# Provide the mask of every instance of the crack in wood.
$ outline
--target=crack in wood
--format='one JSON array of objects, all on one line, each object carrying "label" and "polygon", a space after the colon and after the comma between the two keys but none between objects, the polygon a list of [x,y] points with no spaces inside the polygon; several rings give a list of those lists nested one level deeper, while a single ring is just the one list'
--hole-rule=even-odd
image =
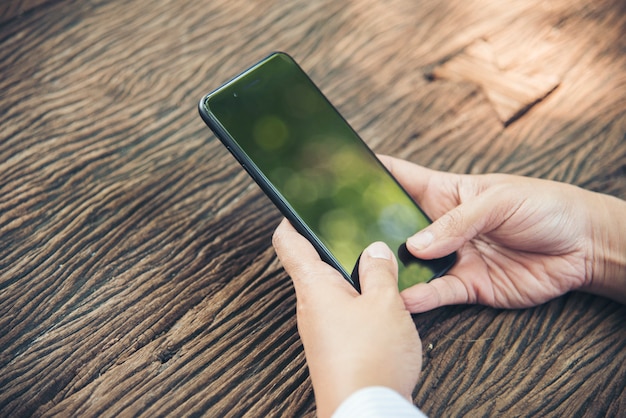
[{"label": "crack in wood", "polygon": [[558,87],[561,81],[559,76],[548,74],[524,74],[522,70],[504,70],[499,67],[493,47],[486,40],[480,39],[472,43],[460,53],[433,69],[428,78],[432,80],[445,79],[456,82],[470,82],[480,86],[489,100],[501,122],[506,126],[514,122]]}]

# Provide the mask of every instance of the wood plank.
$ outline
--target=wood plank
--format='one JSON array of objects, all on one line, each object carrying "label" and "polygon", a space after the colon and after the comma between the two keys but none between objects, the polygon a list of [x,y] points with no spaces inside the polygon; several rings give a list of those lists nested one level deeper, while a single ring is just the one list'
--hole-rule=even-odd
[{"label": "wood plank", "polygon": [[[442,2],[400,0],[345,2],[215,1],[211,2],[147,0],[81,2],[69,0],[51,3],[0,26],[0,319],[0,416],[179,416],[314,416],[315,404],[294,317],[295,301],[289,280],[277,263],[269,240],[280,215],[202,123],[194,106],[202,95],[273,50],[291,52],[373,148],[435,168],[467,173],[506,172],[562,180],[626,199],[626,58],[623,53],[624,4],[621,0],[525,1],[450,0]],[[626,332],[622,324],[626,308],[601,298],[573,293],[531,310],[502,311],[479,307],[448,307],[414,317],[425,347],[424,368],[414,400],[431,416],[617,416],[626,409]],[[429,80],[427,75],[481,38],[489,41],[501,69],[540,73],[546,67],[561,80],[559,87],[512,124],[503,126],[482,89],[471,81]]]}]

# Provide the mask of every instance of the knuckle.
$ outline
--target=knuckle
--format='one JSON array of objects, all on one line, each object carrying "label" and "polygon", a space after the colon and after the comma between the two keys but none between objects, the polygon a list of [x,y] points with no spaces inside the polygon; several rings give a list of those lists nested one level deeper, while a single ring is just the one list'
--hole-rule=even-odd
[{"label": "knuckle", "polygon": [[445,231],[449,231],[454,232],[462,229],[464,222],[464,217],[461,211],[457,210],[452,210],[443,215],[438,221],[439,227]]}]

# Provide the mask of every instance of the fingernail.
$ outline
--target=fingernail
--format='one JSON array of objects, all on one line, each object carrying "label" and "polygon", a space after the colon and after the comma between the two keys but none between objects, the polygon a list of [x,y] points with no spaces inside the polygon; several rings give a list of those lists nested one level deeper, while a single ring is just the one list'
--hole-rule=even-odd
[{"label": "fingernail", "polygon": [[365,252],[372,258],[376,258],[390,260],[392,259],[393,255],[389,247],[385,243],[381,242],[375,242],[366,248]]},{"label": "fingernail", "polygon": [[430,245],[433,242],[434,238],[433,234],[429,231],[422,231],[408,239],[408,243],[414,248],[418,250],[424,249]]}]

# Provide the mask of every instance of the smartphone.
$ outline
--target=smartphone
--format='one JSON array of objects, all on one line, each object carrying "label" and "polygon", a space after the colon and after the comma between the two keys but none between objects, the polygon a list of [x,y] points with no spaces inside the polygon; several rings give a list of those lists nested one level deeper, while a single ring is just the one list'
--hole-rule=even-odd
[{"label": "smartphone", "polygon": [[372,242],[383,241],[396,252],[399,266],[399,289],[403,290],[417,283],[426,282],[443,274],[452,266],[456,258],[454,253],[440,259],[420,260],[411,255],[405,245],[407,238],[428,225],[431,221],[293,59],[285,53],[277,51],[202,98],[199,103],[199,112],[204,121],[296,229],[312,243],[323,260],[335,268],[359,291],[358,260],[363,250]]}]

